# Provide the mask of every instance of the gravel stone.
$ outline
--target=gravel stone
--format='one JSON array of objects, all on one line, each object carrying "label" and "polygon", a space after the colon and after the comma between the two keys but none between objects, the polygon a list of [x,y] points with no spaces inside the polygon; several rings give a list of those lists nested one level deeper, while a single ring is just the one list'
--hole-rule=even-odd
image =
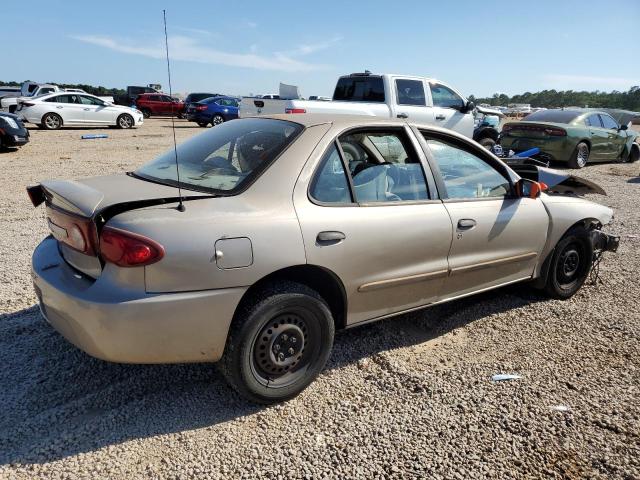
[{"label": "gravel stone", "polygon": [[[639,164],[592,164],[577,174],[601,184],[610,195],[592,199],[615,208],[616,218],[608,230],[622,235],[619,252],[607,254],[601,266],[601,284],[587,285],[569,301],[550,300],[524,285],[512,286],[338,334],[329,364],[318,380],[297,398],[283,405],[264,407],[248,404],[228,387],[212,365],[119,365],[93,359],[67,342],[45,322],[39,312],[30,279],[30,255],[46,232],[43,209],[33,209],[23,187],[48,178],[76,178],[132,170],[171,146],[170,120],[152,118],[136,130],[95,129],[96,133],[108,131],[109,139],[79,140],[88,130],[69,129],[53,132],[32,129],[32,143],[18,151],[0,154],[0,233],[0,479],[192,479],[238,479],[555,478],[640,479],[640,265]],[[176,121],[178,142],[202,131],[189,122]],[[519,373],[523,378],[508,382],[490,382],[495,373]],[[552,409],[558,404],[570,407],[566,412]]]}]

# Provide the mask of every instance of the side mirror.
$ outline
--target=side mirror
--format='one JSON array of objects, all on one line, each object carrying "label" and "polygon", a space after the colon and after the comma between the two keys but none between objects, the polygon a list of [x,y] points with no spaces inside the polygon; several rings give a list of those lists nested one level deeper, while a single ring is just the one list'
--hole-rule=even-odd
[{"label": "side mirror", "polygon": [[475,108],[475,106],[474,102],[470,101],[467,101],[463,108],[461,110],[462,113],[467,113],[474,110]]},{"label": "side mirror", "polygon": [[541,182],[537,182],[530,180],[522,178],[516,183],[516,187],[517,195],[521,198],[528,198],[535,199],[539,197],[542,192],[548,189],[547,185]]},{"label": "side mirror", "polygon": [[619,126],[618,130],[620,131],[624,131],[628,130],[628,125],[622,125],[620,126]]}]

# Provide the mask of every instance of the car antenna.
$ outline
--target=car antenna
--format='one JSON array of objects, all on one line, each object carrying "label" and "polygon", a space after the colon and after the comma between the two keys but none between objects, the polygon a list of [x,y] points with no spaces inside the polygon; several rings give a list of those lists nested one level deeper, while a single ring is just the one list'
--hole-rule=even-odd
[{"label": "car antenna", "polygon": [[[171,115],[174,150],[176,169],[179,203],[177,210],[181,212],[185,212],[185,208],[181,192],[180,180],[179,165],[178,158],[174,115]],[[172,97],[172,89],[169,58],[168,41],[167,31],[166,10],[163,9],[164,30],[165,38],[165,45],[168,77],[169,89],[169,96]]]}]

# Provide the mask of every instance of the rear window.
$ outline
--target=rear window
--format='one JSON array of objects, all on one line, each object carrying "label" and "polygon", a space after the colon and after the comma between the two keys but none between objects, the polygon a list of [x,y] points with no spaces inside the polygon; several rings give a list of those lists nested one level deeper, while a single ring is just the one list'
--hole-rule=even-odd
[{"label": "rear window", "polygon": [[[303,129],[301,125],[288,121],[271,119],[249,118],[224,123],[179,145],[177,149],[180,177],[180,186],[187,189],[229,195],[241,191],[263,172],[293,141]],[[174,150],[171,149],[133,173],[137,176],[168,185],[178,186]]]},{"label": "rear window", "polygon": [[346,101],[375,102],[385,102],[384,86],[382,77],[374,76],[355,76],[353,77],[343,77],[339,79],[334,92],[333,100]]},{"label": "rear window", "polygon": [[569,123],[579,116],[582,112],[577,111],[563,110],[543,110],[536,112],[532,113],[523,118],[524,120],[529,121],[550,122],[557,123]]},{"label": "rear window", "polygon": [[194,94],[190,94],[187,98],[187,101],[192,102],[197,102],[207,98],[218,96],[216,94],[208,93],[192,93]]}]

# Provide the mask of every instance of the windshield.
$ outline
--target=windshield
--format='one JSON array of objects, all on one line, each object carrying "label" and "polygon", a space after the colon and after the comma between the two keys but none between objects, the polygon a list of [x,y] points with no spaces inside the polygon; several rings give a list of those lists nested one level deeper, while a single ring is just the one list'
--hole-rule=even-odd
[{"label": "windshield", "polygon": [[551,109],[553,110],[543,110],[529,114],[522,120],[529,121],[534,121],[558,123],[564,123],[566,124],[571,122],[583,112],[568,110]]},{"label": "windshield", "polygon": [[[285,149],[303,129],[301,125],[287,121],[271,119],[250,118],[226,122],[199,135],[178,146],[177,150],[180,178],[180,186],[189,189],[214,193],[232,194],[242,190],[244,185],[248,185],[264,171]],[[169,185],[178,186],[174,150],[171,149],[134,172],[137,176]]]}]

